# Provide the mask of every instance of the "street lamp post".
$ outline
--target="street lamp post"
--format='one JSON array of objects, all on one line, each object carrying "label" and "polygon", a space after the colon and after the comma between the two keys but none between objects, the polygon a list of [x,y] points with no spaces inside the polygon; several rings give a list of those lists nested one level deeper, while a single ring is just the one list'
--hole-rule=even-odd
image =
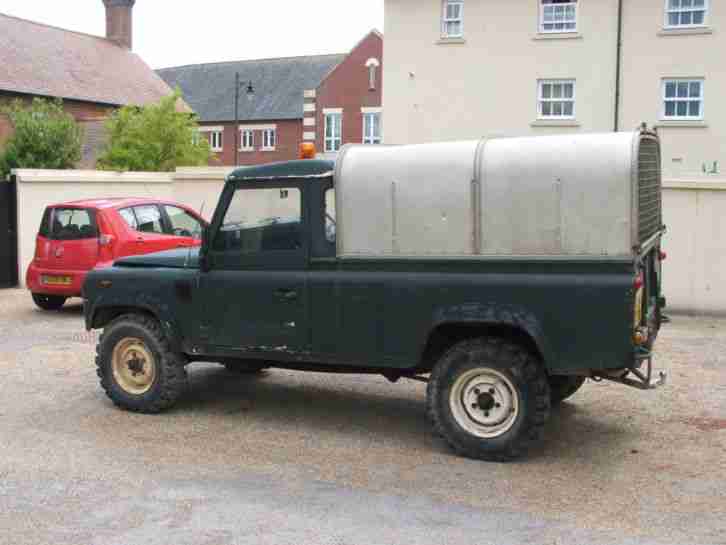
[{"label": "street lamp post", "polygon": [[[235,161],[234,159],[235,167],[239,165],[239,150],[240,144],[239,140],[240,136],[239,119],[239,99],[240,89],[242,85],[239,72],[236,72],[235,77],[235,104],[234,108],[235,124],[235,134],[234,143],[235,141],[234,153]],[[251,81],[247,82],[246,92],[247,98],[251,101],[254,97],[254,88]]]}]

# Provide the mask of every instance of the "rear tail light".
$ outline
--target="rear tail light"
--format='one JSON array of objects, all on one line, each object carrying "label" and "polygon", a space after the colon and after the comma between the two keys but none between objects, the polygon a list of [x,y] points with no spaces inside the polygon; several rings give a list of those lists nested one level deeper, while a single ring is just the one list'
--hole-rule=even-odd
[{"label": "rear tail light", "polygon": [[659,253],[659,260],[663,261],[664,260],[667,258],[667,253],[664,251],[660,250]]},{"label": "rear tail light", "polygon": [[98,239],[99,249],[99,261],[103,262],[115,260],[114,248],[115,238],[111,235],[105,234],[101,234]]},{"label": "rear tail light", "polygon": [[36,242],[34,258],[37,260],[44,260],[48,258],[49,243],[44,239],[40,237],[36,237]]},{"label": "rear tail light", "polygon": [[639,290],[641,288],[644,286],[644,277],[642,272],[641,272],[635,277],[633,286],[635,291]]}]

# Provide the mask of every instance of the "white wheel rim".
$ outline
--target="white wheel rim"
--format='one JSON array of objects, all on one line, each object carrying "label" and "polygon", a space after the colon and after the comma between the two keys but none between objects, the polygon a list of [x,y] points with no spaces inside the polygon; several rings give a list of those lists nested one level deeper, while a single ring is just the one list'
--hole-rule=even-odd
[{"label": "white wheel rim", "polygon": [[451,388],[449,399],[450,409],[457,423],[467,432],[480,438],[495,438],[505,433],[513,426],[519,415],[520,407],[517,392],[510,379],[502,373],[496,370],[487,368],[479,368],[469,370],[458,377]]}]

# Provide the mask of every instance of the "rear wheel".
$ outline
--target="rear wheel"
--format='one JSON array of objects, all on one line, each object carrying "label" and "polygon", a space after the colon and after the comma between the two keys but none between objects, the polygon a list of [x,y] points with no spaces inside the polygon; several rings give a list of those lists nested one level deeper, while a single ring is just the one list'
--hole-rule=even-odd
[{"label": "rear wheel", "polygon": [[180,398],[186,388],[187,378],[184,358],[171,350],[158,322],[152,318],[143,315],[129,314],[117,318],[105,328],[97,347],[97,371],[101,385],[110,399],[118,406],[127,410],[144,413],[157,413],[169,408]]},{"label": "rear wheel", "polygon": [[521,346],[502,339],[485,338],[459,342],[442,356],[432,372],[427,391],[427,410],[436,430],[458,453],[468,457],[485,460],[504,461],[520,457],[530,445],[541,438],[550,407],[549,390],[545,374],[538,360]]},{"label": "rear wheel", "polygon": [[586,380],[586,377],[578,376],[556,376],[548,376],[548,382],[550,387],[551,399],[551,405],[554,406],[559,404],[564,400],[575,394],[582,386]]},{"label": "rear wheel", "polygon": [[63,307],[67,299],[66,297],[62,296],[32,293],[32,297],[35,304],[42,310],[51,311],[58,310]]}]

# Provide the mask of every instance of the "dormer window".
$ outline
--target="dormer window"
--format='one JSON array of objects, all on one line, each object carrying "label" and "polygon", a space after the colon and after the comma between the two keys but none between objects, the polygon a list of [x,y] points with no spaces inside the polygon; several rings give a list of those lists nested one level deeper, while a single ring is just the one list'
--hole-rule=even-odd
[{"label": "dormer window", "polygon": [[369,90],[374,91],[377,86],[377,72],[380,65],[380,61],[375,58],[369,58],[365,65],[367,67],[369,74]]},{"label": "dormer window", "polygon": [[463,38],[463,8],[464,0],[444,0],[443,4],[442,25],[442,38]]}]

